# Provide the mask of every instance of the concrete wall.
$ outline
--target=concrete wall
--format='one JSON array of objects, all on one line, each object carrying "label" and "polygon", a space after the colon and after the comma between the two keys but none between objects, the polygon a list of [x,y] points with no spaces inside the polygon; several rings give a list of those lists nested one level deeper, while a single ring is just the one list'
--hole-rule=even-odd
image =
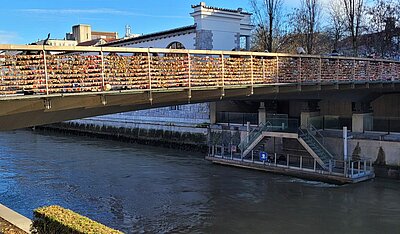
[{"label": "concrete wall", "polygon": [[353,112],[352,111],[352,103],[351,101],[339,100],[323,100],[319,102],[319,106],[321,115],[336,115],[346,117],[352,117]]},{"label": "concrete wall", "polygon": [[234,112],[253,113],[257,113],[260,105],[259,102],[255,102],[237,101],[220,101],[215,103],[218,111],[221,112]]},{"label": "concrete wall", "polygon": [[[348,154],[350,158],[358,142],[361,149],[361,156],[375,161],[378,155],[379,148],[382,147],[385,153],[386,159],[386,164],[393,166],[400,166],[400,142],[380,141],[374,140],[354,139],[350,139],[348,143]],[[343,140],[340,138],[333,138],[327,137],[325,140],[328,150],[335,155],[337,155],[338,159],[343,159]]]},{"label": "concrete wall", "polygon": [[103,127],[109,127],[131,129],[157,130],[175,132],[179,132],[183,133],[185,132],[205,134],[207,133],[207,128],[196,128],[195,126],[180,124],[175,123],[170,125],[163,123],[159,123],[151,122],[147,123],[139,121],[140,122],[133,121],[130,119],[118,119],[113,117],[116,117],[111,115],[109,116],[105,116],[88,118],[86,119],[67,121],[69,123],[75,123],[85,125],[91,125]]},{"label": "concrete wall", "polygon": [[370,103],[373,109],[373,112],[374,116],[385,117],[400,117],[400,94],[386,94],[388,95],[383,95]]},{"label": "concrete wall", "polygon": [[124,120],[137,121],[141,120],[150,123],[152,122],[168,124],[176,123],[180,124],[193,125],[205,123],[209,123],[209,105],[206,103],[199,104],[183,105],[143,110],[116,114],[107,116],[108,118],[112,118]]},{"label": "concrete wall", "polygon": [[159,108],[114,114],[88,118],[80,120],[76,120],[75,122],[84,123],[92,123],[98,125],[103,125],[119,127],[136,128],[148,128],[161,129],[164,125],[166,130],[171,130],[171,126],[195,126],[207,123],[210,123],[210,109],[208,103],[203,103],[199,104],[183,105],[169,107]]}]

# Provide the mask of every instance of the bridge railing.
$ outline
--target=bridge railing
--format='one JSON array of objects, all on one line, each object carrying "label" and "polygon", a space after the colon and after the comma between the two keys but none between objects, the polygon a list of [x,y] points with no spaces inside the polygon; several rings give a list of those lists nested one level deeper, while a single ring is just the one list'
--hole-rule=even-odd
[{"label": "bridge railing", "polygon": [[400,63],[395,61],[360,58],[314,56],[253,52],[159,49],[155,48],[87,47],[61,47],[34,45],[27,46],[17,45],[0,45],[0,95],[31,94],[75,93],[84,92],[99,92],[112,90],[163,90],[176,88],[195,89],[222,88],[222,94],[225,88],[244,87],[253,87],[265,85],[315,83],[358,82],[378,82],[399,81]]}]

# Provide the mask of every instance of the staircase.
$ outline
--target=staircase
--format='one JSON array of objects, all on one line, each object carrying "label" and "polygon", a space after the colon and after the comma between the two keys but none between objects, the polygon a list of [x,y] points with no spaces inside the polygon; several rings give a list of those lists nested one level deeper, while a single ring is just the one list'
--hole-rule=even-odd
[{"label": "staircase", "polygon": [[299,141],[306,149],[316,160],[320,165],[322,167],[325,169],[329,168],[330,162],[333,158],[331,154],[323,145],[314,135],[312,131],[309,129],[299,129]]},{"label": "staircase", "polygon": [[266,124],[262,123],[257,127],[250,132],[248,137],[239,144],[238,146],[242,153],[242,158],[246,157],[262,140],[264,137],[262,133],[265,131],[268,131],[271,127],[272,126],[268,121]]},{"label": "staircase", "polygon": [[[323,142],[319,141],[316,136],[320,133],[316,130],[311,124],[310,127],[306,129],[299,129],[297,139],[300,143],[304,147],[323,169],[330,169],[330,164],[333,157],[331,153],[324,147]],[[241,157],[245,158],[249,153],[257,151],[257,147],[268,134],[263,134],[263,132],[272,132],[275,130],[269,121],[265,124],[261,124],[250,132],[248,137],[239,144],[238,146],[242,153]],[[319,136],[323,139],[322,135]]]}]

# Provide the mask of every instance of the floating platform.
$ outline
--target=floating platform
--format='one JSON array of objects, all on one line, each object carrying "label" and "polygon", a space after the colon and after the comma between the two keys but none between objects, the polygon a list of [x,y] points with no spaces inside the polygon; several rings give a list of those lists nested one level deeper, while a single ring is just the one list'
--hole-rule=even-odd
[{"label": "floating platform", "polygon": [[341,173],[325,171],[326,170],[316,170],[285,165],[263,162],[249,160],[245,159],[233,158],[229,158],[218,156],[206,156],[205,159],[217,164],[232,166],[263,171],[278,174],[286,175],[309,180],[320,181],[328,183],[340,185],[347,184],[352,184],[372,179],[376,176],[373,171],[354,173],[350,172],[347,176]]}]

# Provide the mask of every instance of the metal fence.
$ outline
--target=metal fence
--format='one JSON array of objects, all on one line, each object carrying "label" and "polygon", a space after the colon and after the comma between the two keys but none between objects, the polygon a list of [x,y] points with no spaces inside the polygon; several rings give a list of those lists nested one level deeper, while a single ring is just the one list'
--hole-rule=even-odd
[{"label": "metal fence", "polygon": [[29,45],[0,45],[0,95],[6,95],[22,93],[41,94],[89,92],[107,91],[111,89],[118,90],[161,90],[177,88],[194,89],[221,88],[221,95],[225,94],[223,89],[246,86],[251,88],[250,94],[254,87],[262,85],[297,83],[327,83],[350,82],[391,82],[400,80],[400,63],[395,61],[359,58],[280,54],[276,53],[221,51],[185,50],[148,48],[92,47],[64,47]]},{"label": "metal fence", "polygon": [[346,117],[336,116],[324,115],[326,116],[321,116],[311,117],[309,121],[314,127],[318,129],[329,130],[329,129],[336,130],[342,130],[344,126],[348,128],[348,130],[352,130],[352,118],[350,117]]},{"label": "metal fence", "polygon": [[[348,130],[352,131],[352,117],[328,116],[317,116],[310,118],[309,123],[317,129],[330,130],[342,130],[345,125]],[[393,133],[400,133],[400,118],[394,117],[372,117],[372,125],[369,121],[364,121],[364,131],[383,132],[388,134]]]},{"label": "metal fence", "polygon": [[373,124],[372,131],[381,132],[392,133],[400,133],[400,118],[379,117],[373,117]]},{"label": "metal fence", "polygon": [[249,123],[253,125],[258,125],[258,113],[249,113],[229,112],[217,112],[217,121],[218,123],[237,124],[246,125],[248,121]]}]

